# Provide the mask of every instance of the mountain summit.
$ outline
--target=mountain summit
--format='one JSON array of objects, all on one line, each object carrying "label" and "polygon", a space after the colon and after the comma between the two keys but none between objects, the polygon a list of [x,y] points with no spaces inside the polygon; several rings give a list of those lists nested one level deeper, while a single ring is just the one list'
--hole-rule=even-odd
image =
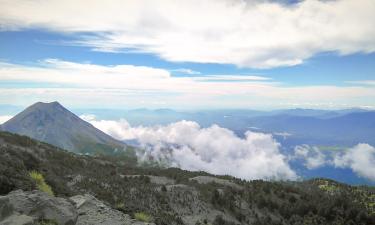
[{"label": "mountain summit", "polygon": [[2,130],[28,136],[33,138],[62,148],[71,151],[78,153],[102,153],[107,154],[114,151],[126,147],[122,142],[115,139],[96,128],[89,123],[83,120],[68,110],[59,103],[55,102],[47,103],[37,102],[15,116],[1,126]]}]

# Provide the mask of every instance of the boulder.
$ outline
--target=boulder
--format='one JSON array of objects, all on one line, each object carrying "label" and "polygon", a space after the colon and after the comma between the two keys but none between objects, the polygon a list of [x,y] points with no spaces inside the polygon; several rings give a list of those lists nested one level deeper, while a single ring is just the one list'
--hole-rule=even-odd
[{"label": "boulder", "polygon": [[35,220],[34,218],[26,215],[20,214],[16,212],[15,213],[7,217],[3,220],[0,223],[2,225],[33,225]]},{"label": "boulder", "polygon": [[60,225],[148,225],[146,224],[153,225],[153,223],[145,223],[132,219],[130,216],[108,206],[91,195],[87,194],[74,196],[68,199],[51,196],[41,191],[26,191],[18,190],[11,192],[5,196],[0,196],[0,225],[33,225],[42,220],[52,221]]},{"label": "boulder", "polygon": [[77,213],[75,208],[72,203],[65,199],[51,196],[46,193],[39,191],[26,191],[19,190],[11,192],[5,196],[0,196],[0,224],[31,224],[32,221],[47,220],[55,221],[58,225],[72,225],[76,224],[77,218]]}]

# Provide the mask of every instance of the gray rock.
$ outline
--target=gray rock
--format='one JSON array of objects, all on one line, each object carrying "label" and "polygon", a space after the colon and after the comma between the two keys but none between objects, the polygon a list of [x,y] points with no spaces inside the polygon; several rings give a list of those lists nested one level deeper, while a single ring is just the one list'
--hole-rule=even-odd
[{"label": "gray rock", "polygon": [[14,214],[7,217],[3,220],[0,223],[0,225],[31,225],[34,223],[35,219],[32,217],[15,212]]},{"label": "gray rock", "polygon": [[44,192],[36,191],[26,191],[18,190],[11,192],[5,196],[0,196],[0,225],[32,225],[43,219],[53,221],[60,225],[148,225],[146,224],[153,225],[153,223],[144,223],[133,219],[128,215],[123,213],[108,206],[91,195],[78,195],[67,199],[50,196]]},{"label": "gray rock", "polygon": [[238,190],[242,190],[243,188],[243,187],[229,180],[219,178],[208,176],[197,176],[189,179],[192,180],[196,181],[200,184],[215,183],[225,186],[228,186]]},{"label": "gray rock", "polygon": [[10,203],[9,202],[9,198],[8,198],[4,196],[0,196],[0,221],[10,216],[11,216],[14,211],[14,209]]},{"label": "gray rock", "polygon": [[134,224],[140,225],[144,225],[148,223],[137,222],[130,218],[130,216],[119,211],[111,208],[95,198],[96,197],[86,194],[84,195],[79,195],[71,197],[70,200],[74,202],[79,214],[78,216],[77,225],[136,225]]},{"label": "gray rock", "polygon": [[59,224],[64,225],[75,225],[77,218],[77,213],[75,207],[67,200],[63,198],[54,197],[40,191],[25,192],[21,190],[17,190],[9,193],[8,195],[0,197],[0,217],[0,224],[28,224],[28,221],[46,219],[55,221]]}]

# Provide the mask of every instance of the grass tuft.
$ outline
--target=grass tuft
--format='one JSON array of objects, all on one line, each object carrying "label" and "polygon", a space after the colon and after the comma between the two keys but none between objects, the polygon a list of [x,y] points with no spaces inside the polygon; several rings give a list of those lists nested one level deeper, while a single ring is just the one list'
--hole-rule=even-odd
[{"label": "grass tuft", "polygon": [[134,218],[139,221],[146,222],[148,223],[152,221],[152,217],[149,215],[143,212],[139,212],[134,214]]},{"label": "grass tuft", "polygon": [[54,194],[51,187],[46,183],[44,178],[42,174],[36,171],[31,171],[29,174],[29,175],[35,182],[39,190],[44,192],[50,195],[50,196],[54,196]]}]

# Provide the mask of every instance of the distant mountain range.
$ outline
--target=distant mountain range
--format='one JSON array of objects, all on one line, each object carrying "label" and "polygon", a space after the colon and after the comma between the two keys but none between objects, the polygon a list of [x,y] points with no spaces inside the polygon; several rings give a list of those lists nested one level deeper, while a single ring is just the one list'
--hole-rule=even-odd
[{"label": "distant mountain range", "polygon": [[371,144],[375,144],[375,112],[371,111],[369,112],[356,112],[327,118],[308,116],[297,116],[285,114],[270,116],[256,117],[246,120],[247,123],[263,132],[278,133],[284,132],[290,134],[290,139],[299,139],[301,143],[320,145],[318,144],[331,145],[354,145],[363,142]]},{"label": "distant mountain range", "polygon": [[[292,109],[266,111],[239,109],[215,110],[189,111],[177,111],[170,109],[157,109],[153,110],[147,109],[124,110],[116,109],[72,109],[77,115],[88,114],[93,114],[99,119],[112,120],[125,119],[133,126],[143,125],[141,126],[163,125],[183,120],[189,120],[198,122],[203,127],[207,127],[215,124],[233,130],[237,135],[241,136],[248,130],[259,132],[272,133],[283,145],[290,146],[301,144],[305,144],[331,146],[351,146],[362,142],[375,145],[375,111],[358,108],[345,109],[341,110],[329,110],[296,108]],[[97,143],[112,146],[117,146],[123,143],[115,140],[92,126],[71,113],[70,117],[80,122],[63,131],[55,131],[53,126],[46,130],[46,126],[40,126],[35,123],[25,127],[19,123],[24,120],[19,115],[26,115],[25,111],[30,111],[30,109],[40,108],[39,111],[51,108],[52,105],[61,105],[57,103],[51,103],[43,105],[43,103],[36,103],[36,104],[18,115],[15,118],[4,124],[3,129],[16,133],[28,135],[39,140],[45,141],[70,150],[85,152],[84,148],[88,145],[81,142]],[[66,139],[60,140],[60,137],[55,140],[58,135],[54,134],[50,137],[45,136],[46,131],[59,132],[63,132]],[[0,105],[1,112],[13,111],[18,107],[7,105]],[[36,132],[36,127],[43,127],[44,134]],[[65,125],[73,123],[68,118],[68,121],[61,123]],[[79,132],[84,137],[76,141]],[[289,134],[286,139],[280,134]],[[57,127],[65,127],[58,124]]]},{"label": "distant mountain range", "polygon": [[115,139],[96,128],[89,123],[81,119],[57,102],[45,103],[39,102],[30,106],[18,114],[8,121],[1,125],[2,130],[27,136],[59,147],[71,151],[78,153],[103,154],[111,154],[127,147],[124,143]]},{"label": "distant mountain range", "polygon": [[[248,129],[257,132],[272,133],[277,138],[285,144],[289,146],[300,144],[339,146],[352,146],[361,142],[375,145],[375,111],[353,108],[354,109],[334,110],[300,109],[293,109],[269,111],[241,110],[212,110],[193,112],[181,112],[167,109],[157,110],[140,109],[136,110],[111,112],[103,110],[93,110],[88,112],[102,119],[114,119],[125,118],[128,122],[134,126],[149,126],[163,124],[167,124],[183,120],[189,120],[198,122],[202,127],[206,127],[216,124],[220,126],[234,131],[237,135],[242,136]],[[289,134],[285,141],[281,134]]]}]

